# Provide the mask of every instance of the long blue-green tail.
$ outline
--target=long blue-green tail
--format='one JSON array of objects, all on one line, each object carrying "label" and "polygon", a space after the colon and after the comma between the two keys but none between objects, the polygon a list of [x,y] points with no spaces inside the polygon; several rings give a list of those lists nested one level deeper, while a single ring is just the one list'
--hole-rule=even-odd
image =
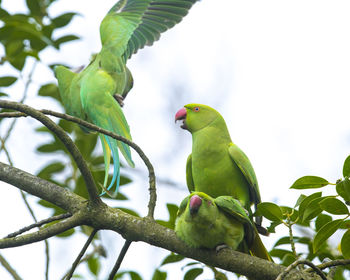
[{"label": "long blue-green tail", "polygon": [[[118,147],[116,143],[116,140],[105,135],[99,134],[102,145],[104,155],[105,171],[105,176],[103,186],[102,185],[103,190],[100,196],[102,196],[107,193],[109,196],[114,197],[117,195],[119,187],[120,181],[120,165],[119,158]],[[113,176],[111,181],[109,185],[107,186],[108,182],[109,172],[110,161],[111,155],[112,153],[113,161]],[[116,183],[116,187],[114,191],[115,192],[110,192],[110,191],[115,183]]]}]

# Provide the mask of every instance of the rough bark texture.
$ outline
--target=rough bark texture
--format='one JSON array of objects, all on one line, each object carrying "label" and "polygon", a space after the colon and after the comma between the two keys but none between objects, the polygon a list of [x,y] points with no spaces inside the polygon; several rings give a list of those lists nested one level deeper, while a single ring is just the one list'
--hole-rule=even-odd
[{"label": "rough bark texture", "polygon": [[[155,246],[163,248],[168,250],[219,268],[245,275],[252,279],[263,280],[275,279],[286,267],[276,264],[238,252],[229,249],[225,249],[216,254],[215,251],[191,248],[178,239],[173,231],[158,224],[150,217],[141,218],[132,216],[120,210],[112,208],[103,203],[99,203],[88,201],[61,187],[3,163],[0,163],[0,180],[40,198],[48,201],[71,213],[72,216],[47,228],[41,229],[36,232],[19,236],[19,237],[0,239],[0,248],[6,248],[25,245],[34,242],[40,241],[77,226],[82,225],[88,225],[96,229],[108,229],[119,233],[126,239],[132,241],[142,241]],[[287,279],[319,279],[316,275],[309,274],[293,271],[284,278]]]}]

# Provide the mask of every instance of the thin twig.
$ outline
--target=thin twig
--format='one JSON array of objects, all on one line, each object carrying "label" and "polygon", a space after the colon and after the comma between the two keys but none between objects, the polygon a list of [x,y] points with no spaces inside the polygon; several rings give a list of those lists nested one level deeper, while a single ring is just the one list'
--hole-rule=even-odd
[{"label": "thin twig", "polygon": [[66,213],[59,215],[48,218],[40,221],[28,226],[21,229],[17,231],[6,236],[5,238],[11,238],[21,234],[32,229],[36,227],[40,227],[45,224],[55,221],[64,219],[72,216],[73,215],[69,213]]},{"label": "thin twig", "polygon": [[71,279],[72,276],[76,268],[80,262],[81,259],[85,253],[92,241],[95,235],[98,231],[97,229],[94,229],[90,235],[88,239],[81,250],[76,259],[72,265],[72,266],[70,270],[64,278],[64,279],[68,280]]},{"label": "thin twig", "polygon": [[111,272],[110,273],[108,280],[113,280],[115,275],[118,271],[130,245],[132,241],[126,240],[124,244],[116,262]]},{"label": "thin twig", "polygon": [[41,228],[37,231],[32,233],[25,234],[18,237],[0,239],[0,249],[16,247],[30,244],[36,242],[42,241],[49,238],[57,235],[75,227],[79,226],[83,224],[84,218],[82,215],[74,215],[65,220],[54,224],[49,227]]},{"label": "thin twig", "polygon": [[17,273],[11,266],[4,257],[0,254],[0,262],[5,269],[10,273],[13,278],[13,279],[18,280],[22,280],[22,279]]},{"label": "thin twig", "polygon": [[295,269],[298,265],[303,264],[307,265],[311,267],[311,271],[315,271],[323,280],[327,280],[327,278],[321,270],[315,265],[311,262],[307,260],[297,260],[290,265],[281,273],[280,273],[276,279],[277,280],[282,280],[291,270]]},{"label": "thin twig", "polygon": [[78,167],[84,179],[91,201],[97,203],[101,202],[97,192],[97,188],[91,173],[85,161],[80,152],[74,143],[64,130],[38,110],[36,110],[29,106],[15,102],[0,100],[0,107],[5,108],[11,109],[22,112],[36,119],[46,126],[50,130],[60,139],[72,156]]},{"label": "thin twig", "polygon": [[[65,114],[56,112],[49,110],[40,110],[44,114],[49,115],[70,121],[76,123],[89,129],[109,136],[115,139],[123,142],[127,144],[135,150],[139,155],[145,164],[148,170],[149,174],[149,186],[150,198],[148,206],[148,214],[147,216],[153,219],[156,202],[156,181],[155,174],[153,166],[148,158],[144,153],[140,147],[136,144],[128,139],[109,131],[104,129],[85,121],[75,117]],[[25,117],[26,114],[14,112],[8,112],[4,113],[0,113],[0,117]]]},{"label": "thin twig", "polygon": [[[336,259],[338,260],[334,260],[317,265],[317,269],[318,268],[321,270],[331,267],[338,266],[342,266],[349,265],[350,263],[350,259]],[[305,270],[305,272],[309,272],[312,271],[312,268],[309,268]]]}]

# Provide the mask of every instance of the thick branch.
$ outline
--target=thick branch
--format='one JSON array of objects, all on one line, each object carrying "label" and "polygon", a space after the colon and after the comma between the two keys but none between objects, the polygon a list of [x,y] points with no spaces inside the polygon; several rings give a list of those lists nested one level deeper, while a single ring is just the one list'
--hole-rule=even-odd
[{"label": "thick branch", "polygon": [[[4,239],[0,240],[0,248],[4,248],[23,245],[42,240],[55,235],[63,231],[83,224],[91,226],[96,229],[108,229],[119,233],[126,239],[130,241],[142,241],[155,246],[160,247],[197,260],[212,266],[245,275],[254,279],[274,280],[286,267],[279,265],[241,253],[231,250],[225,249],[216,254],[215,251],[189,248],[186,244],[179,240],[173,231],[156,223],[151,219],[134,217],[118,209],[111,208],[102,203],[88,203],[78,196],[65,189],[10,166],[0,163],[0,179],[16,186],[73,213],[72,217],[35,233],[29,234],[11,239]],[[287,276],[284,280],[299,279],[318,279],[313,276],[293,270]]]},{"label": "thick branch", "polygon": [[26,114],[38,120],[54,133],[62,142],[71,154],[79,169],[84,179],[91,200],[99,203],[100,199],[97,193],[97,188],[94,181],[91,173],[86,163],[81,154],[73,142],[63,129],[56,124],[50,119],[42,113],[26,105],[20,103],[2,100],[0,100],[0,107],[10,109],[16,110]]}]

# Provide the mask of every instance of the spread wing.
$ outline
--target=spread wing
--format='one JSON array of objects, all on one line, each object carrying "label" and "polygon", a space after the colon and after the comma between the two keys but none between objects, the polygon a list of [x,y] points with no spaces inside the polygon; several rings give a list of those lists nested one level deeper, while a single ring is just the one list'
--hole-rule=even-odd
[{"label": "spread wing", "polygon": [[147,45],[150,46],[160,38],[160,34],[171,28],[182,20],[183,17],[186,16],[189,10],[197,0],[120,0],[111,8],[106,17],[121,17],[131,23],[123,37],[126,48],[123,57],[125,61],[140,49]]}]

